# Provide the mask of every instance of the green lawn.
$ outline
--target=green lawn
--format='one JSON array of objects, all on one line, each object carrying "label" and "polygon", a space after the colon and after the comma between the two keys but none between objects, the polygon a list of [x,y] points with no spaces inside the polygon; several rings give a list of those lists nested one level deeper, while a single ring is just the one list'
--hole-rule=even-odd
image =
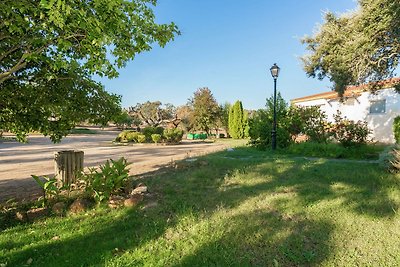
[{"label": "green lawn", "polygon": [[92,130],[88,128],[74,128],[70,130],[70,134],[94,134],[99,133],[95,130]]},{"label": "green lawn", "polygon": [[0,235],[0,266],[21,266],[31,261],[30,266],[260,266],[400,266],[400,176],[384,173],[377,164],[340,162],[325,160],[310,161],[243,148],[230,152],[215,153],[193,162],[184,162],[177,165],[177,169],[166,170],[143,178],[152,194],[141,206],[133,210],[123,209],[111,211],[107,208],[101,208],[79,215],[62,218],[53,217],[33,224],[23,224],[12,227],[4,227]]}]

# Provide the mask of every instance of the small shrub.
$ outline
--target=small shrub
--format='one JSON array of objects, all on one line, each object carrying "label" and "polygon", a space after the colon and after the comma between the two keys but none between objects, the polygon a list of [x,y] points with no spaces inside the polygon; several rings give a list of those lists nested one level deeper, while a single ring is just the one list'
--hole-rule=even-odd
[{"label": "small shrub", "polygon": [[179,143],[182,139],[183,135],[183,131],[182,130],[175,128],[177,129],[165,129],[163,133],[164,138],[167,143]]},{"label": "small shrub", "polygon": [[287,128],[292,136],[296,136],[300,134],[305,134],[310,141],[314,142],[323,143],[327,143],[332,136],[331,124],[327,122],[327,117],[325,113],[321,111],[318,107],[312,106],[312,107],[290,106],[287,116],[288,118]]},{"label": "small shrub", "polygon": [[152,134],[151,137],[153,142],[155,143],[159,143],[161,141],[162,137],[160,134]]},{"label": "small shrub", "polygon": [[162,135],[164,131],[164,128],[162,127],[154,127],[148,126],[150,127],[146,127],[141,131],[143,135],[145,135],[148,142],[152,141],[152,139],[151,135],[154,134],[158,134]]},{"label": "small shrub", "polygon": [[119,134],[115,139],[116,142],[128,142],[128,136],[131,136],[131,141],[133,141],[132,136],[137,133],[136,132],[127,130],[125,130],[120,133]]},{"label": "small shrub", "polygon": [[123,187],[128,179],[129,173],[129,169],[127,168],[129,164],[126,159],[122,157],[118,160],[115,161],[111,159],[106,161],[105,165],[100,165],[99,168],[89,168],[88,172],[82,174],[80,178],[85,185],[85,191],[89,193],[97,202],[101,202],[108,199],[111,194],[119,192]]},{"label": "small shrub", "polygon": [[371,132],[368,127],[367,122],[362,122],[360,121],[356,122],[341,117],[340,111],[334,116],[335,122],[333,129],[335,139],[345,147],[355,146],[357,145],[366,144],[368,136]]},{"label": "small shrub", "polygon": [[[253,118],[249,119],[249,127],[250,145],[251,145],[263,150],[271,148],[272,138],[272,121],[268,114],[266,110],[257,110],[254,115]],[[285,125],[286,125],[283,115],[278,122],[277,127],[277,137],[276,135],[277,143],[277,147],[284,148],[288,146],[292,141],[291,136]]]},{"label": "small shrub", "polygon": [[56,198],[60,194],[61,190],[60,186],[58,185],[58,181],[56,177],[51,178],[47,176],[40,177],[35,175],[31,175],[38,185],[42,188],[43,192],[43,206],[47,205],[49,199],[52,198]]},{"label": "small shrub", "polygon": [[137,142],[140,143],[145,143],[147,139],[145,135],[141,134],[138,134],[137,137]]},{"label": "small shrub", "polygon": [[379,161],[379,165],[387,171],[392,172],[399,172],[400,170],[400,149],[398,145],[392,145],[394,146],[389,146],[380,154]]},{"label": "small shrub", "polygon": [[400,116],[398,116],[394,119],[393,126],[393,130],[396,143],[399,144],[400,142]]},{"label": "small shrub", "polygon": [[126,136],[126,140],[129,142],[138,142],[138,137],[139,133],[137,132],[131,131],[127,133]]}]

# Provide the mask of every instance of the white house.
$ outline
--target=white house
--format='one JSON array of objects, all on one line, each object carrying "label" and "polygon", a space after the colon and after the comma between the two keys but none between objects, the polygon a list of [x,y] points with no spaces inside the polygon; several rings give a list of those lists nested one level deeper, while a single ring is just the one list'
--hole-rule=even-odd
[{"label": "white house", "polygon": [[393,126],[393,121],[395,117],[400,115],[400,94],[395,91],[393,84],[400,82],[400,78],[394,78],[389,80],[383,81],[384,85],[382,89],[378,89],[374,94],[366,89],[370,85],[352,86],[347,87],[342,100],[337,93],[332,91],[298,98],[291,100],[291,103],[300,106],[319,106],[321,111],[325,112],[329,121],[333,121],[333,116],[339,111],[346,117],[351,120],[358,121],[366,121],[369,127],[372,131],[372,136],[373,140],[385,143],[394,143]]}]

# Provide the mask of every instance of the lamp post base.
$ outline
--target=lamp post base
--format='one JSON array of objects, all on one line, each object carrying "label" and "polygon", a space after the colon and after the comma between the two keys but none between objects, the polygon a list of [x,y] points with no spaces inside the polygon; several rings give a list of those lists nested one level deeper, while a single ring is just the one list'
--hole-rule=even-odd
[{"label": "lamp post base", "polygon": [[272,149],[275,150],[276,150],[277,145],[276,142],[276,131],[274,130],[273,129],[271,133],[272,139]]}]

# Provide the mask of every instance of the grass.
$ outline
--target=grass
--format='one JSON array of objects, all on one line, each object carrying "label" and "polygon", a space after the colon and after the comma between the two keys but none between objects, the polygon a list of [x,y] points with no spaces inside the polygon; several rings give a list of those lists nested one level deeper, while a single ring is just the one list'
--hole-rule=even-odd
[{"label": "grass", "polygon": [[70,134],[97,134],[97,131],[86,128],[75,128],[70,130]]},{"label": "grass", "polygon": [[11,266],[22,266],[31,261],[30,266],[345,266],[400,266],[400,177],[383,172],[377,164],[354,162],[341,162],[325,160],[310,161],[246,148],[238,148],[231,152],[225,151],[209,155],[192,162],[182,161],[175,168],[136,178],[148,185],[151,195],[139,208],[111,210],[101,207],[83,214],[63,218],[53,217],[30,224],[22,224],[11,227],[4,227],[0,235],[0,264]]},{"label": "grass", "polygon": [[315,157],[321,157],[330,158],[345,159],[368,160],[375,160],[379,159],[380,152],[381,154],[386,146],[384,145],[372,144],[368,144],[346,148],[339,144],[333,143],[326,143],[303,142],[293,144],[283,151],[284,154],[298,155],[302,156]]}]

